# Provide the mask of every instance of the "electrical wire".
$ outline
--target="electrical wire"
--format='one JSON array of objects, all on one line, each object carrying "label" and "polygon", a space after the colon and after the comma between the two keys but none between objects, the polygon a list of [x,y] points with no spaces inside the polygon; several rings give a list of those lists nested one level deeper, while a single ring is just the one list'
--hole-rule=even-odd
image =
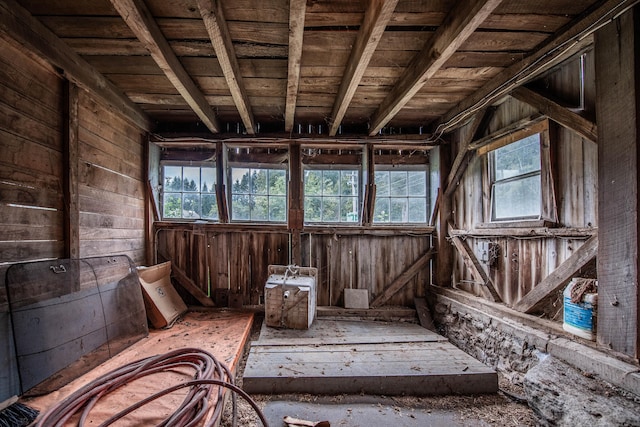
[{"label": "electrical wire", "polygon": [[[189,368],[194,370],[194,379],[168,387],[130,405],[103,422],[99,427],[106,427],[147,404],[165,395],[186,387],[191,387],[179,407],[158,425],[164,427],[193,427],[197,426],[212,427],[220,417],[223,409],[223,389],[232,389],[233,419],[233,426],[237,426],[237,394],[247,401],[256,412],[265,427],[268,426],[257,404],[242,390],[234,384],[233,376],[228,367],[217,360],[209,352],[194,348],[183,348],[159,355],[153,356],[133,362],[112,371],[92,381],[49,409],[37,422],[37,427],[61,427],[74,416],[79,415],[78,427],[83,427],[87,422],[89,414],[101,398],[133,381],[161,372],[174,371],[178,368]],[[211,400],[214,388],[218,390],[212,407]]]}]

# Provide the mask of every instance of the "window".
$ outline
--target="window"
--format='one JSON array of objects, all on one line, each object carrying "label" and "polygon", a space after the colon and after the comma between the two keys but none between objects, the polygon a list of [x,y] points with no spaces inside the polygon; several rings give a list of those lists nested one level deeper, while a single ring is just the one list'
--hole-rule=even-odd
[{"label": "window", "polygon": [[242,167],[232,167],[231,172],[231,219],[241,221],[252,221],[285,222],[287,218],[287,177],[285,169],[277,169]]},{"label": "window", "polygon": [[489,170],[491,182],[491,220],[496,221],[530,219],[539,219],[541,215],[541,134],[537,133],[489,152]]},{"label": "window", "polygon": [[402,170],[376,167],[375,177],[376,193],[373,223],[427,223],[428,193],[427,170],[407,169]]},{"label": "window", "polygon": [[322,169],[304,169],[304,216],[305,222],[344,222],[357,223],[359,219],[359,183],[360,175],[358,169],[342,169],[338,170]]},{"label": "window", "polygon": [[215,191],[216,177],[216,168],[208,166],[196,166],[164,165],[162,169],[163,175],[163,204],[162,215],[164,219],[203,219],[218,220],[218,210]]}]

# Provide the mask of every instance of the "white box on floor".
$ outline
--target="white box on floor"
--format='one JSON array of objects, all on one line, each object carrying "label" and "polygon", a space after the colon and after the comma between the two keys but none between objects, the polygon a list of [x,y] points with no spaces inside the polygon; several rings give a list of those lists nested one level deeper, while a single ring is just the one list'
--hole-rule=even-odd
[{"label": "white box on floor", "polygon": [[367,289],[344,289],[344,308],[351,309],[369,309],[369,294]]},{"label": "white box on floor", "polygon": [[283,266],[269,265],[269,276],[265,285],[265,321],[267,326],[297,329],[308,329],[315,318],[316,310],[316,285],[317,269],[309,267]]}]

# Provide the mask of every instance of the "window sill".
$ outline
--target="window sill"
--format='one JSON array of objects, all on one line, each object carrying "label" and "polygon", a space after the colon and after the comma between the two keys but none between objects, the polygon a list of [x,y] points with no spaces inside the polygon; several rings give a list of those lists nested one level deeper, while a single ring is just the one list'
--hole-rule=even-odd
[{"label": "window sill", "polygon": [[554,228],[558,226],[558,224],[554,222],[546,220],[521,220],[517,221],[500,221],[484,223],[479,223],[475,224],[475,228],[480,229],[492,229],[515,228]]}]

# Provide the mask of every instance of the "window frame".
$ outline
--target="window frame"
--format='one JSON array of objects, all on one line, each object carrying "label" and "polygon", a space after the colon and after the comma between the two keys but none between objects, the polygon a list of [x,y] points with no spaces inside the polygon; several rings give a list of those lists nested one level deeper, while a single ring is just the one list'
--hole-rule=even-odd
[{"label": "window frame", "polygon": [[[229,223],[235,223],[258,224],[269,224],[278,225],[287,224],[289,213],[289,194],[290,190],[289,185],[290,173],[288,163],[282,164],[256,163],[244,162],[228,162],[226,168],[228,187],[226,196],[228,201],[228,207]],[[274,196],[284,198],[285,204],[284,209],[285,217],[282,221],[278,220],[260,219],[252,219],[250,214],[250,219],[234,219],[234,203],[233,199],[234,195],[245,195],[245,193],[236,193],[233,189],[234,182],[233,179],[233,169],[249,169],[249,171],[258,170],[265,170],[269,171],[273,170],[284,171],[285,175],[285,191],[284,195],[271,195],[267,187],[267,194],[260,194],[260,196],[266,196],[268,200]],[[246,193],[250,197],[254,194]]]},{"label": "window frame", "polygon": [[[362,192],[364,176],[363,171],[362,162],[359,164],[341,164],[337,165],[317,164],[302,164],[302,203],[305,209],[304,218],[304,225],[316,226],[321,225],[335,226],[338,225],[347,227],[360,225],[362,220],[362,205],[363,201]],[[306,218],[307,212],[306,207],[307,195],[305,190],[306,184],[305,175],[307,171],[317,171],[326,172],[337,171],[341,172],[346,171],[355,171],[358,173],[357,184],[357,192],[356,196],[357,204],[357,219],[354,221],[344,221],[340,219],[337,221],[311,221]],[[335,196],[329,195],[325,197],[338,197],[340,201],[341,208],[343,198],[353,198],[353,195],[345,196],[339,193]],[[308,197],[320,197],[324,199],[324,195],[312,195]]]},{"label": "window frame", "polygon": [[[186,221],[199,221],[220,222],[220,207],[218,206],[217,189],[217,166],[215,162],[209,161],[191,161],[169,160],[161,160],[159,164],[161,188],[160,195],[160,216],[162,221],[171,221],[175,222]],[[184,180],[184,168],[199,168],[200,180],[200,186],[202,183],[202,168],[208,168],[213,169],[213,176],[214,180],[210,191],[203,193],[201,188],[197,191],[191,192],[185,191],[183,187],[180,191],[167,191],[166,186],[165,167],[178,167],[182,168],[182,177]],[[181,209],[184,213],[184,194],[198,194],[200,201],[200,214],[196,217],[185,217],[184,214],[179,217],[165,217],[165,206],[167,194],[175,194],[177,193],[181,194]],[[202,194],[208,195],[213,197],[217,213],[216,218],[202,217]]]},{"label": "window frame", "polygon": [[[377,190],[375,196],[372,201],[373,205],[372,210],[371,224],[375,227],[394,226],[425,226],[429,225],[431,215],[430,184],[430,172],[429,163],[419,164],[415,164],[395,165],[376,163],[373,168],[373,181],[376,182],[376,172],[380,171],[385,172],[416,172],[423,172],[425,175],[425,192],[424,196],[412,197],[409,193],[409,188],[407,188],[407,196],[384,196],[384,198],[395,199],[406,199],[408,205],[410,199],[424,199],[425,211],[425,217],[424,221],[415,222],[407,221],[402,222],[389,220],[384,222],[376,221],[376,210],[379,196]],[[410,185],[407,182],[407,187]]]},{"label": "window frame", "polygon": [[[557,223],[557,211],[553,171],[552,172],[551,143],[548,118],[541,117],[524,124],[517,129],[508,131],[502,130],[495,133],[495,137],[489,136],[470,145],[479,145],[478,153],[484,160],[485,165],[483,169],[484,217],[486,222],[478,224],[479,228],[526,227],[541,225],[551,225]],[[492,167],[490,157],[495,150],[517,142],[535,134],[540,134],[540,209],[539,214],[535,216],[494,219],[493,213],[494,205],[494,185]],[[488,141],[481,145],[482,140]]]}]

